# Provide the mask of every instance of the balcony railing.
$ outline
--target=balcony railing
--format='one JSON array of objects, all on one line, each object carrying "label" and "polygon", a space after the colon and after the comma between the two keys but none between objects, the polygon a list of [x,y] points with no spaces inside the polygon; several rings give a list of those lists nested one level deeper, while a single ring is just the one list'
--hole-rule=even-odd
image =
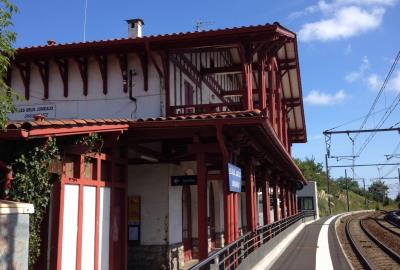
[{"label": "balcony railing", "polygon": [[236,269],[244,259],[245,259],[253,252],[286,229],[298,221],[307,217],[315,217],[315,211],[304,211],[297,214],[270,224],[260,227],[254,232],[248,232],[237,240],[226,246],[220,250],[214,253],[209,257],[190,268],[190,270],[202,270],[207,269],[214,270],[216,269],[221,270],[230,269],[228,270]]}]

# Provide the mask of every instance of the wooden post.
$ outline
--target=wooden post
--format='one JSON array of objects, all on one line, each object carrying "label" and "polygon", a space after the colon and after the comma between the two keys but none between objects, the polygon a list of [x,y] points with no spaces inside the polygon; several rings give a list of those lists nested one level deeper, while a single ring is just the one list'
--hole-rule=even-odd
[{"label": "wooden post", "polygon": [[280,185],[281,197],[280,195],[281,201],[281,216],[282,218],[286,218],[287,217],[286,212],[287,207],[286,202],[286,187],[283,180]]},{"label": "wooden post", "polygon": [[259,55],[258,60],[258,74],[259,82],[258,87],[259,87],[258,91],[259,95],[259,107],[262,112],[264,112],[266,109],[266,85],[265,66],[266,68],[265,60],[265,56],[264,54],[260,52],[258,55]]},{"label": "wooden post", "polygon": [[278,221],[279,219],[279,212],[278,207],[279,209],[278,191],[278,179],[275,179],[274,183],[273,184],[273,192],[274,210],[274,222]]},{"label": "wooden post", "polygon": [[292,214],[292,207],[291,192],[291,188],[289,183],[287,183],[286,188],[286,193],[287,209],[287,215],[289,218]]},{"label": "wooden post", "polygon": [[262,190],[263,202],[263,215],[264,225],[270,224],[271,223],[270,210],[270,203],[269,184],[268,179],[266,173],[264,175]]},{"label": "wooden post", "polygon": [[256,203],[255,181],[254,166],[252,162],[250,160],[246,166],[245,172],[246,184],[246,202],[247,208],[246,206],[247,218],[247,227],[249,231],[255,231],[255,230],[257,226],[256,207]]},{"label": "wooden post", "polygon": [[233,206],[234,216],[234,238],[232,239],[237,240],[239,238],[238,221],[238,193],[234,193],[233,196],[233,200],[234,208]]},{"label": "wooden post", "polygon": [[199,260],[202,260],[206,258],[208,254],[208,247],[207,224],[207,185],[206,178],[207,176],[205,160],[205,153],[196,153],[197,165],[197,177],[198,181],[197,185],[198,213],[198,236]]}]

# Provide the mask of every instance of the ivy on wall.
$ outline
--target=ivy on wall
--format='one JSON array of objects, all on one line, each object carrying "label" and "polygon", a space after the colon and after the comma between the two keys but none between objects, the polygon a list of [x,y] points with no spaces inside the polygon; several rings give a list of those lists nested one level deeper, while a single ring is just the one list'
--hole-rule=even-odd
[{"label": "ivy on wall", "polygon": [[41,241],[40,234],[40,227],[49,204],[53,183],[59,180],[58,176],[49,172],[49,166],[55,159],[60,159],[59,150],[55,138],[44,142],[31,142],[21,145],[16,151],[18,154],[11,165],[14,173],[14,179],[8,195],[10,199],[14,201],[30,203],[34,205],[35,210],[34,214],[30,215],[30,221],[29,228],[30,232],[29,239],[29,268],[32,269],[40,254]]},{"label": "ivy on wall", "polygon": [[91,133],[90,135],[79,137],[75,142],[76,145],[80,145],[85,147],[85,154],[84,152],[85,158],[86,163],[90,158],[87,154],[94,153],[101,153],[104,143],[103,138],[97,133]]}]

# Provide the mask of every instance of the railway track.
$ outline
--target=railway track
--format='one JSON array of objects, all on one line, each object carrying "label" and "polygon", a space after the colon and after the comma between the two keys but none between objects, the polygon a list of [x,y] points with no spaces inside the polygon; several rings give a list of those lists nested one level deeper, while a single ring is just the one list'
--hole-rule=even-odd
[{"label": "railway track", "polygon": [[[385,230],[390,232],[398,237],[400,242],[400,228],[397,226],[390,223],[384,218],[384,214],[383,214],[375,218],[375,222],[381,227]],[[400,247],[400,243],[399,241],[399,245]]]},{"label": "railway track", "polygon": [[[349,218],[345,226],[345,232],[353,251],[363,267],[364,269],[400,269],[400,256],[394,251],[379,239],[373,235],[364,219],[372,214],[362,214]],[[375,222],[372,218],[370,221]],[[399,246],[400,242],[398,242]]]}]

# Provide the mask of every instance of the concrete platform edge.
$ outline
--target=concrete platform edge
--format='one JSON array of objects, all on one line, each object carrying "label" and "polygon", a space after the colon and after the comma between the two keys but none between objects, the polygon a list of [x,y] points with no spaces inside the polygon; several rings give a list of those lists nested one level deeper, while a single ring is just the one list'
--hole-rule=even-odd
[{"label": "concrete platform edge", "polygon": [[[305,226],[318,220],[320,218],[313,220],[305,221],[306,222],[298,221],[302,223],[291,231],[286,234],[282,233],[282,235],[271,240],[271,243],[264,249],[270,249],[258,263],[251,268],[253,270],[265,270],[270,269],[273,265],[279,258],[286,249],[292,242],[302,230]],[[239,269],[248,269],[244,264],[239,265],[246,267],[244,268],[239,267]],[[271,250],[270,246],[273,246]]]}]

